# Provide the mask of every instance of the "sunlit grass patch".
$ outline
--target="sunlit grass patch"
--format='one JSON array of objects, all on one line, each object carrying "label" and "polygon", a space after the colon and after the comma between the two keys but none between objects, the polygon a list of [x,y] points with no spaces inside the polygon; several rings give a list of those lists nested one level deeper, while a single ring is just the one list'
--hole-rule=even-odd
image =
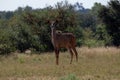
[{"label": "sunlit grass patch", "polygon": [[119,80],[120,78],[120,49],[112,47],[108,48],[91,48],[84,47],[80,48],[77,48],[77,50],[79,54],[79,60],[77,63],[74,55],[74,59],[72,64],[70,64],[70,56],[69,52],[61,52],[60,54],[60,58],[59,60],[60,64],[58,65],[55,64],[55,57],[54,52],[48,53],[50,52],[45,53],[37,54],[28,55],[30,54],[13,54],[9,56],[0,56],[0,80],[19,80],[17,79],[26,80],[59,80],[64,79],[62,80],[68,79],[75,78],[78,80]]}]

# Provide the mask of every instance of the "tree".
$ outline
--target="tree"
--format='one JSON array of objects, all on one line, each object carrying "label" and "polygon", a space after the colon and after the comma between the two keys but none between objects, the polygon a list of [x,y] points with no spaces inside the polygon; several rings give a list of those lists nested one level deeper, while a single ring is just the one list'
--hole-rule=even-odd
[{"label": "tree", "polygon": [[115,1],[111,0],[112,1],[108,2],[108,6],[103,6],[99,11],[98,17],[99,17],[106,26],[107,31],[110,36],[112,36],[112,41],[113,45],[118,46],[120,46],[120,1],[118,0],[113,0]]}]

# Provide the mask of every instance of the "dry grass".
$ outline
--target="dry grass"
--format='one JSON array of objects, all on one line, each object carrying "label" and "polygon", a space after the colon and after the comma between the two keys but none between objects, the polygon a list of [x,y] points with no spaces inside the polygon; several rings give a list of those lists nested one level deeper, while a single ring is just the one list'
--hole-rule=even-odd
[{"label": "dry grass", "polygon": [[71,74],[74,74],[80,80],[119,80],[120,78],[120,49],[114,48],[115,47],[103,48],[91,48],[84,47],[80,48],[77,48],[77,50],[79,54],[79,62],[76,62],[74,58],[74,60],[72,64],[69,64],[70,60],[70,56],[68,52],[64,52],[60,54],[60,64],[59,66],[55,65],[55,57],[52,51],[50,54],[49,52],[44,54],[44,53],[39,55],[35,54],[31,55],[23,54],[13,54],[9,56],[0,56],[0,80],[60,80],[63,78],[61,77],[67,76]]}]

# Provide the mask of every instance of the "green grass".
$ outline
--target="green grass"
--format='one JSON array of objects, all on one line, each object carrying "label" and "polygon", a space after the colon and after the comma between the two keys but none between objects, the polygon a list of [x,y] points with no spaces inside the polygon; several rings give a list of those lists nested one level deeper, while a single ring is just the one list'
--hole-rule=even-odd
[{"label": "green grass", "polygon": [[7,56],[0,56],[0,80],[119,80],[120,78],[120,49],[114,48],[91,48],[83,47],[81,48],[77,48],[77,50],[79,54],[79,61],[77,62],[76,63],[75,56],[72,64],[68,64],[70,63],[70,55],[68,52],[64,52],[60,53],[60,57],[59,62],[61,63],[57,66],[55,63],[55,56],[53,52],[49,53],[43,53],[39,55],[35,54],[31,55],[23,54],[19,54],[15,53],[11,55]]}]

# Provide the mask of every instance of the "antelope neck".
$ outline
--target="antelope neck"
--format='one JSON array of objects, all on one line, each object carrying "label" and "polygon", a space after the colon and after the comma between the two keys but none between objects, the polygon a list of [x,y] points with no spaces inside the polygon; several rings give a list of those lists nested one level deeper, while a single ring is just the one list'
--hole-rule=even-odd
[{"label": "antelope neck", "polygon": [[55,32],[56,34],[56,29],[54,28],[50,29],[52,30],[52,33],[51,34],[54,39],[56,36]]},{"label": "antelope neck", "polygon": [[51,31],[51,38],[52,36],[51,40],[54,47],[55,47],[56,39],[56,29],[55,28],[51,28],[52,33]]}]

